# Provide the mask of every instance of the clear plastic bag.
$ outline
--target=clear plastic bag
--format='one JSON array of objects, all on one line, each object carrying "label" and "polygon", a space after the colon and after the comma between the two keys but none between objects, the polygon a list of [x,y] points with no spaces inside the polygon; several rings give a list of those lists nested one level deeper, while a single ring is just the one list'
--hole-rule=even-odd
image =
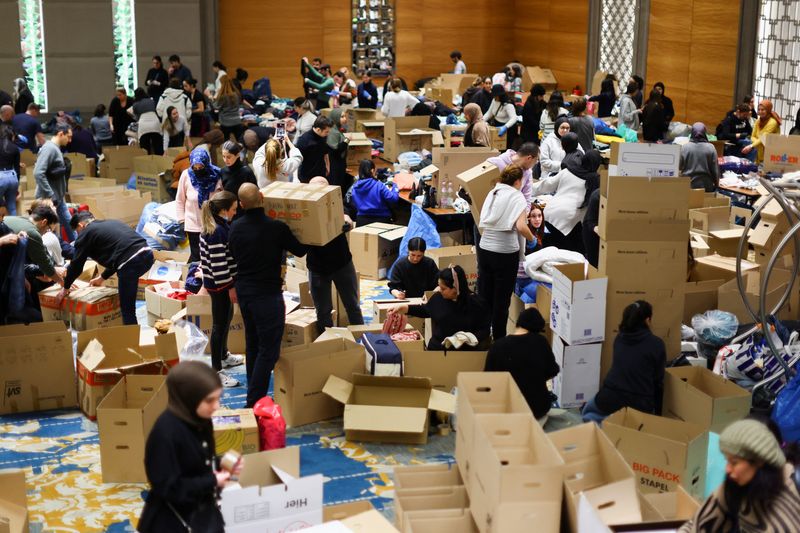
[{"label": "clear plastic bag", "polygon": [[701,314],[695,315],[692,319],[692,326],[698,339],[698,351],[703,355],[707,357],[715,357],[718,349],[727,344],[735,337],[739,326],[738,320],[734,314],[728,312],[717,310],[711,310]]},{"label": "clear plastic bag", "polygon": [[187,361],[191,360],[205,362],[210,362],[210,356],[204,353],[210,339],[194,324],[185,320],[178,320],[175,324],[176,334],[180,350],[179,355],[180,361]]}]

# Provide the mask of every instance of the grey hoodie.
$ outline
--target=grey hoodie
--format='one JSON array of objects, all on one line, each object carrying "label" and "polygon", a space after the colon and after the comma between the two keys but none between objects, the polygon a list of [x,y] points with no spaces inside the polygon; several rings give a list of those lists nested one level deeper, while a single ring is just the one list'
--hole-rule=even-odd
[{"label": "grey hoodie", "polygon": [[180,89],[171,88],[167,88],[159,99],[156,111],[162,121],[166,114],[167,108],[171,106],[176,108],[179,114],[187,121],[191,121],[192,111],[192,106],[190,98]]},{"label": "grey hoodie", "polygon": [[619,122],[634,130],[635,131],[639,129],[640,121],[635,102],[629,95],[623,94],[620,98]]}]

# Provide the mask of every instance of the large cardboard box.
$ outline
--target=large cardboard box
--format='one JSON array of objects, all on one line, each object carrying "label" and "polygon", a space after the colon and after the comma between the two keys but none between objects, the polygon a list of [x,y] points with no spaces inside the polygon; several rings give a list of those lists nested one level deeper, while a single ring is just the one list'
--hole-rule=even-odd
[{"label": "large cardboard box", "polygon": [[[150,192],[152,196],[153,201],[161,203],[169,202],[172,199],[168,192],[168,187],[172,180],[173,157],[152,155],[136,157],[133,160],[133,170],[136,176],[136,189],[142,192]],[[167,174],[163,177],[160,175],[166,172]]]},{"label": "large cardboard box", "polygon": [[141,156],[146,156],[147,152],[143,149],[133,146],[106,146],[103,150],[104,161],[100,164],[100,177],[105,178],[114,179],[117,183],[126,184],[130,178],[133,172],[133,158]]},{"label": "large cardboard box", "polygon": [[145,449],[147,438],[156,420],[166,408],[168,398],[165,375],[124,375],[97,407],[97,419],[100,444],[100,454],[103,483],[144,483],[148,481],[144,463]]},{"label": "large cardboard box", "polygon": [[87,158],[84,154],[74,152],[63,155],[71,160],[72,166],[70,177],[70,181],[71,183],[73,178],[86,177],[90,178],[97,175],[96,162],[95,158]]},{"label": "large cardboard box", "polygon": [[[485,414],[476,416],[476,435],[472,466],[468,481],[471,511],[478,527],[481,532],[521,532],[530,530],[530,521],[526,515],[531,511],[539,511],[536,530],[551,533],[557,533],[560,525],[564,461],[536,420],[526,414],[510,415],[496,415]],[[504,512],[506,527],[501,529],[496,524],[500,511],[499,504],[516,504],[515,508],[506,508]]]},{"label": "large cardboard box", "polygon": [[12,325],[0,327],[0,341],[3,347],[0,351],[0,364],[3,386],[0,407],[0,414],[8,414],[52,409],[71,408],[77,405],[71,336],[64,323],[60,322],[33,323],[29,325]]},{"label": "large cardboard box", "polygon": [[764,140],[764,170],[783,173],[800,170],[800,140],[793,136],[788,136],[776,134],[767,134]]},{"label": "large cardboard box", "polygon": [[220,508],[225,524],[225,531],[232,533],[249,533],[269,531],[287,531],[298,530],[322,524],[323,516],[323,476],[319,474],[300,477],[300,458],[299,447],[290,447],[247,455],[238,484],[230,484],[221,493]]},{"label": "large cardboard box", "polygon": [[558,397],[558,403],[561,408],[569,408],[580,407],[591,399],[599,391],[602,344],[567,345],[559,336],[554,336],[552,346],[556,362],[560,368],[560,372],[553,380],[553,393]]},{"label": "large cardboard box", "polygon": [[745,417],[749,414],[752,400],[750,393],[732,382],[702,367],[688,366],[684,367],[667,368],[665,376],[663,407],[663,415],[696,424],[718,434],[729,424]]},{"label": "large cardboard box", "polygon": [[[185,309],[172,317],[173,322],[182,319],[186,320],[197,326],[209,339],[212,327],[211,298],[207,295],[189,295],[186,301],[186,305]],[[246,350],[243,319],[238,304],[234,304],[232,321],[229,327],[228,340],[228,349],[231,353],[238,354],[244,354]],[[210,354],[210,342],[206,347],[206,353]]]},{"label": "large cardboard box", "polygon": [[724,280],[710,280],[698,282],[687,282],[685,286],[684,309],[682,324],[691,325],[691,320],[695,315],[704,313],[709,310],[718,309],[718,291],[720,286],[724,284]]},{"label": "large cardboard box", "polygon": [[80,287],[72,290],[59,304],[58,297],[61,287],[57,285],[50,287],[39,292],[39,301],[44,321],[62,320],[71,324],[72,328],[78,331],[85,331],[93,329],[111,327],[122,325],[122,317],[117,289],[109,287],[93,287],[84,282],[76,281],[75,285]]},{"label": "large cardboard box", "polygon": [[471,199],[470,209],[475,223],[479,224],[481,209],[486,198],[499,180],[501,172],[498,167],[487,162],[483,162],[475,166],[456,175],[456,181],[469,195]]},{"label": "large cardboard box", "polygon": [[465,486],[436,486],[412,489],[394,489],[394,501],[395,523],[400,530],[404,530],[406,513],[411,512],[447,509],[460,509],[469,507],[469,499]]},{"label": "large cardboard box", "polygon": [[396,161],[399,154],[409,151],[427,150],[431,152],[434,147],[440,147],[444,145],[444,141],[441,132],[428,127],[430,117],[424,116],[387,117],[384,121],[384,159],[391,161]]},{"label": "large cardboard box", "polygon": [[469,479],[476,436],[476,416],[480,414],[522,414],[533,418],[533,413],[510,373],[506,372],[460,372],[457,377],[456,441],[455,456],[462,478]]},{"label": "large cardboard box", "polygon": [[378,280],[386,278],[389,269],[398,257],[400,244],[408,228],[392,224],[378,223],[373,223],[365,226],[357,227],[350,232],[349,239],[354,264],[361,276],[369,279]]},{"label": "large cardboard box", "polygon": [[603,340],[605,334],[606,294],[608,286],[608,278],[601,275],[590,265],[582,263],[557,265],[554,267],[550,324],[551,329],[568,343],[572,345],[593,343]]},{"label": "large cardboard box", "polygon": [[464,270],[470,290],[476,293],[478,276],[477,259],[477,255],[474,246],[468,245],[455,246],[427,249],[426,256],[431,258],[440,270],[451,266],[461,266]]},{"label": "large cardboard box", "polygon": [[184,285],[180,282],[168,282],[155,285],[148,285],[145,291],[145,299],[148,316],[148,322],[152,321],[154,323],[156,320],[170,318],[184,309],[186,304],[185,300],[178,300],[168,297],[167,294],[176,289],[182,289]]},{"label": "large cardboard box", "polygon": [[438,170],[434,180],[433,186],[440,190],[440,183],[449,182],[454,185],[456,184],[456,179],[458,175],[472,168],[485,162],[489,158],[500,154],[499,150],[485,147],[467,147],[451,148],[446,142],[444,148],[434,148],[432,155],[433,164]]},{"label": "large cardboard box", "polygon": [[[748,237],[748,241],[752,246],[760,248],[766,248],[773,252],[784,237],[790,228],[789,221],[782,215],[774,219],[763,215],[757,225],[750,233]],[[792,247],[790,243],[785,249],[791,250]]]},{"label": "large cardboard box", "polygon": [[450,393],[456,385],[457,375],[461,372],[481,372],[485,365],[487,351],[463,351],[459,350],[443,351],[432,351],[426,350],[418,343],[399,342],[397,345],[403,356],[404,375],[406,376],[430,378],[433,388]]},{"label": "large cardboard box", "polygon": [[687,268],[687,249],[688,225],[686,221],[659,222],[639,222],[633,225],[628,221],[612,220],[606,222],[605,226],[599,227],[601,236],[598,265],[599,272],[605,274],[614,281],[626,281],[632,273],[653,282],[658,282],[668,285],[685,281]]},{"label": "large cardboard box", "polygon": [[360,132],[354,133],[346,133],[345,135],[349,140],[347,150],[347,155],[346,162],[347,166],[358,166],[361,160],[372,160],[372,142],[368,139],[364,133]]},{"label": "large cardboard box", "polygon": [[286,347],[299,346],[312,343],[318,337],[316,310],[305,308],[303,309],[298,309],[286,315],[286,320],[281,345]]},{"label": "large cardboard box", "polygon": [[[725,257],[714,254],[709,256],[696,258],[690,277],[690,281],[697,281],[720,280],[728,281],[736,278],[736,258],[729,257]],[[741,270],[743,273],[751,271],[755,272],[759,272],[759,265],[745,260],[741,260]]]},{"label": "large cardboard box", "polygon": [[[389,309],[400,304],[413,305],[421,305],[425,302],[423,298],[408,298],[401,300],[396,299],[380,300],[373,300],[373,309],[372,322],[377,325],[383,325],[387,317]],[[412,328],[421,333],[425,330],[425,319],[411,316],[407,316],[408,323]]]},{"label": "large cardboard box", "polygon": [[542,68],[538,66],[528,66],[523,69],[522,75],[522,88],[523,92],[528,92],[536,84],[542,85],[546,91],[554,91],[557,87],[557,80],[553,73],[553,71],[548,68]]},{"label": "large cardboard box", "polygon": [[177,364],[179,360],[175,334],[159,335],[155,337],[155,344],[140,345],[140,326],[121,326],[82,332],[78,332],[77,349],[78,396],[80,408],[89,419],[96,419],[97,407],[103,399],[121,379],[124,375],[137,374],[153,375],[158,374],[166,374],[169,368]]},{"label": "large cardboard box", "polygon": [[675,220],[688,220],[688,208],[689,178],[657,178],[612,176],[601,178],[601,193],[599,223],[600,228],[605,228],[608,221],[616,220],[657,222]]},{"label": "large cardboard box", "polygon": [[232,449],[242,454],[250,454],[258,452],[260,448],[259,439],[259,428],[252,409],[220,409],[215,411],[212,417],[216,450],[216,455],[221,456],[227,451]]},{"label": "large cardboard box", "polygon": [[351,382],[331,374],[322,391],[344,405],[344,428],[347,441],[390,442],[409,444],[423,444],[427,443],[429,420],[429,410],[440,411],[452,414],[455,410],[455,397],[451,395],[432,388],[430,379],[426,378],[378,376],[354,374]]},{"label": "large cardboard box", "polygon": [[119,220],[131,226],[136,226],[141,216],[144,206],[152,201],[152,195],[148,192],[141,193],[137,190],[125,190],[121,191],[91,194],[84,194],[80,191],[74,191],[70,193],[71,200],[76,203],[86,204],[91,212],[99,219],[112,219]]},{"label": "large cardboard box", "polygon": [[583,533],[578,527],[578,510],[580,495],[583,494],[600,509],[601,519],[606,523],[634,523],[642,521],[642,513],[637,492],[634,472],[614,446],[613,442],[592,422],[546,434],[565,461],[564,480],[564,495],[570,528],[573,533]]},{"label": "large cardboard box", "polygon": [[[717,295],[718,303],[716,308],[732,313],[736,316],[740,324],[747,324],[760,321],[753,318],[747,309],[739,291],[737,279],[733,279],[719,286]],[[785,293],[792,276],[790,271],[775,268],[772,272],[767,289],[766,302],[768,315],[771,313]],[[743,274],[747,300],[754,310],[758,311],[761,291],[761,276],[759,272],[750,271]],[[792,290],[787,301],[777,314],[778,318],[782,320],[796,320],[800,314],[800,282],[795,280]]]},{"label": "large cardboard box", "polygon": [[27,492],[25,480],[25,471],[20,470],[16,471],[10,471],[0,474],[0,487],[2,487],[2,491],[0,491],[0,533],[29,533],[29,528],[27,502]]},{"label": "large cardboard box", "polygon": [[692,495],[700,501],[705,497],[705,484],[708,443],[708,433],[706,429],[698,425],[644,413],[631,408],[624,408],[610,416],[603,423],[602,428],[631,467],[638,478],[639,491],[645,493],[671,492],[682,486]]},{"label": "large cardboard box", "polygon": [[609,176],[641,176],[661,178],[666,177],[680,177],[680,157],[681,147],[676,144],[632,143],[611,143],[611,158],[609,168]]},{"label": "large cardboard box", "polygon": [[282,408],[288,427],[295,427],[340,416],[343,411],[342,405],[322,392],[330,375],[349,380],[354,373],[364,372],[365,367],[365,352],[362,346],[352,341],[344,339],[333,339],[295,347],[282,348],[274,373],[274,388],[275,400]]},{"label": "large cardboard box", "polygon": [[337,186],[326,186],[297,183],[275,182],[261,190],[264,201],[264,209],[269,217],[286,222],[297,239],[304,244],[321,246],[326,244],[342,233],[344,222],[344,214],[341,188]]},{"label": "large cardboard box", "polygon": [[708,207],[689,210],[689,218],[691,225],[690,230],[707,236],[712,233],[711,232],[730,229],[730,207]]},{"label": "large cardboard box", "polygon": [[365,121],[370,121],[383,120],[384,118],[383,114],[378,109],[348,107],[346,111],[348,119],[349,130],[356,132],[361,132],[362,130],[361,124]]}]

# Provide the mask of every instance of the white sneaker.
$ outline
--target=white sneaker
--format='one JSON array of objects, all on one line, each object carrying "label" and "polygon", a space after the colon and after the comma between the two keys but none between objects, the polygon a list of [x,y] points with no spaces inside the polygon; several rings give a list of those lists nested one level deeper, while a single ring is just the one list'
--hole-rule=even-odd
[{"label": "white sneaker", "polygon": [[244,357],[241,355],[235,355],[228,352],[226,358],[222,362],[222,368],[228,368],[238,366],[244,364]]},{"label": "white sneaker", "polygon": [[224,388],[230,388],[239,386],[240,382],[223,371],[219,371],[218,374],[221,380],[222,384]]}]

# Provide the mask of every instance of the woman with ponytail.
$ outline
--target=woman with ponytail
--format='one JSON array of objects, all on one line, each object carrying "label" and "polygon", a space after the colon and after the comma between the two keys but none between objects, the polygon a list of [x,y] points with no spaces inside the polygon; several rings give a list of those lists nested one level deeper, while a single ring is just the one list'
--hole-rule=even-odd
[{"label": "woman with ponytail", "polygon": [[295,180],[296,174],[303,161],[303,156],[300,150],[296,148],[287,135],[281,139],[271,138],[256,151],[253,161],[253,167],[259,188],[262,188],[275,181],[291,182]]},{"label": "woman with ponytail", "polygon": [[202,232],[200,238],[200,256],[203,285],[210,295],[212,316],[211,347],[212,366],[218,373],[224,387],[235,387],[240,383],[225,373],[222,368],[243,364],[242,356],[227,354],[227,338],[232,316],[232,304],[237,302],[234,284],[237,268],[228,246],[228,237],[230,229],[230,223],[237,211],[237,196],[229,191],[221,191],[216,193],[202,205]]}]

